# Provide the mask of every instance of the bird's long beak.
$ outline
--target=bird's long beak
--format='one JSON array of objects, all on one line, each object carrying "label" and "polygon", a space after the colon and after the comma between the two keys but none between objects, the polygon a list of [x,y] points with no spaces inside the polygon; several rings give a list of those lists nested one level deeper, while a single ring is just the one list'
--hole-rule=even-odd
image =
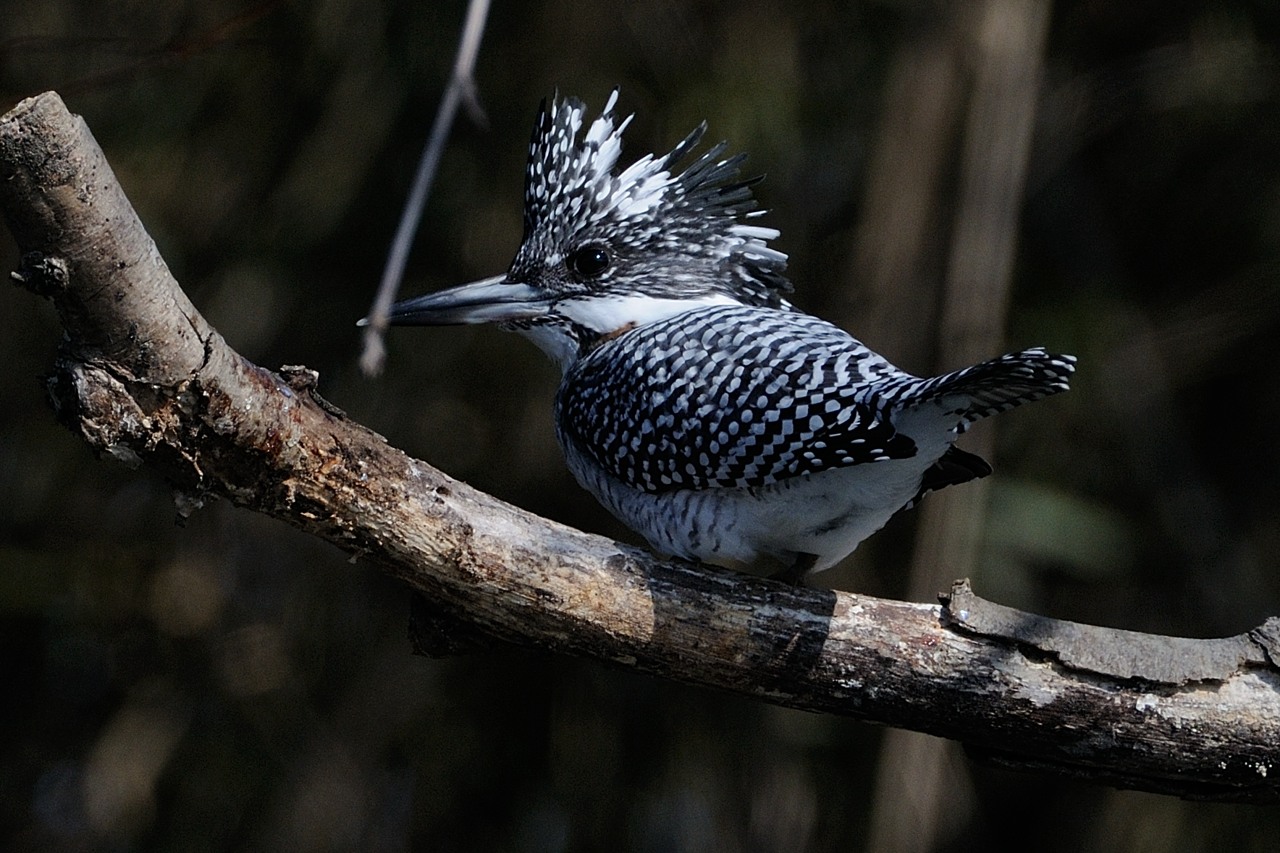
[{"label": "bird's long beak", "polygon": [[395,303],[390,307],[388,318],[391,325],[445,325],[511,321],[535,318],[546,313],[550,303],[550,296],[542,289],[518,282],[511,282],[504,276],[496,276]]}]

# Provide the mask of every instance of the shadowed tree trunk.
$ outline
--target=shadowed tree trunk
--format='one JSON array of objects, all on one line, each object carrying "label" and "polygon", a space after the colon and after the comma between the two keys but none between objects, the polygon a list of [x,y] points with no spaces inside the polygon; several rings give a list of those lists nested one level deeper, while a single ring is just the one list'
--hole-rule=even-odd
[{"label": "shadowed tree trunk", "polygon": [[[967,92],[952,88],[958,105],[963,94],[967,110],[959,138],[961,171],[950,231],[951,238],[936,324],[934,373],[976,362],[1002,350],[1026,171],[1030,155],[1043,52],[1050,14],[1049,0],[988,0],[952,15],[952,48],[941,55],[953,57],[953,75],[971,82]],[[974,801],[970,781],[951,742],[897,729],[885,737],[879,762],[869,850],[881,851],[926,851],[936,849],[967,823]],[[962,495],[945,490],[921,505],[907,597],[917,601],[944,587],[953,574],[975,575],[986,510],[987,483],[978,481]],[[990,425],[968,437],[965,448],[989,459],[994,451],[994,431]]]}]

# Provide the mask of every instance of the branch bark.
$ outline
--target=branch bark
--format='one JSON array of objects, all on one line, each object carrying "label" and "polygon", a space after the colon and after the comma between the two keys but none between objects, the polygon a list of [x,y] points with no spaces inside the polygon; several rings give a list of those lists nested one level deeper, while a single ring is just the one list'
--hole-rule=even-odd
[{"label": "branch bark", "polygon": [[185,297],[138,220],[86,126],[52,92],[23,102],[0,120],[0,206],[24,256],[15,280],[53,301],[67,332],[48,386],[58,418],[104,456],[154,467],[173,483],[189,509],[213,495],[286,521],[362,557],[424,594],[433,611],[485,635],[603,661],[777,703],[956,738],[990,760],[1185,796],[1269,802],[1280,798],[1280,619],[1228,641],[1177,640],[1066,623],[992,606],[959,585],[940,606],[889,601],[841,592],[793,587],[701,566],[660,561],[642,551],[544,520],[466,486],[398,450],[318,397],[315,374],[302,368],[262,369],[234,352]]}]

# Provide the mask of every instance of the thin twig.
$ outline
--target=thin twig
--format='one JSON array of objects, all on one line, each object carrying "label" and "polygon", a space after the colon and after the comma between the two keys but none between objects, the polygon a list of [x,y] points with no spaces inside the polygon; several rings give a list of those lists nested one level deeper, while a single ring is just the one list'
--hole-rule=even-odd
[{"label": "thin twig", "polygon": [[360,364],[366,376],[379,375],[385,360],[386,351],[383,339],[387,326],[388,311],[398,292],[411,247],[458,107],[464,100],[471,115],[483,119],[476,92],[474,69],[489,7],[489,0],[471,0],[453,69],[430,135],[424,149],[390,249],[378,291],[369,312]]}]

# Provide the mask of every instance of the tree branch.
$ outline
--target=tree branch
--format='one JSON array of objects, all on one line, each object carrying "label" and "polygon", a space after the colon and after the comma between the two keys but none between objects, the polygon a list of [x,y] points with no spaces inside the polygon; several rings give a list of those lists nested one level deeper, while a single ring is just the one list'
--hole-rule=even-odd
[{"label": "tree branch", "polygon": [[[318,397],[314,373],[298,367],[270,372],[237,355],[193,307],[169,273],[83,122],[67,112],[57,94],[24,101],[0,120],[0,206],[24,256],[15,280],[53,301],[67,332],[48,386],[58,417],[102,455],[159,469],[193,508],[210,495],[274,516],[367,558],[425,595],[434,631],[442,615],[484,635],[611,662],[658,675],[802,708],[958,738],[991,760],[1187,796],[1271,802],[1280,800],[1280,655],[1280,620],[1228,641],[1177,640],[1076,625],[996,607],[958,586],[941,607],[796,587],[701,566],[657,560],[642,551],[555,524],[480,493],[407,456]],[[445,638],[432,647],[459,646]]]}]

